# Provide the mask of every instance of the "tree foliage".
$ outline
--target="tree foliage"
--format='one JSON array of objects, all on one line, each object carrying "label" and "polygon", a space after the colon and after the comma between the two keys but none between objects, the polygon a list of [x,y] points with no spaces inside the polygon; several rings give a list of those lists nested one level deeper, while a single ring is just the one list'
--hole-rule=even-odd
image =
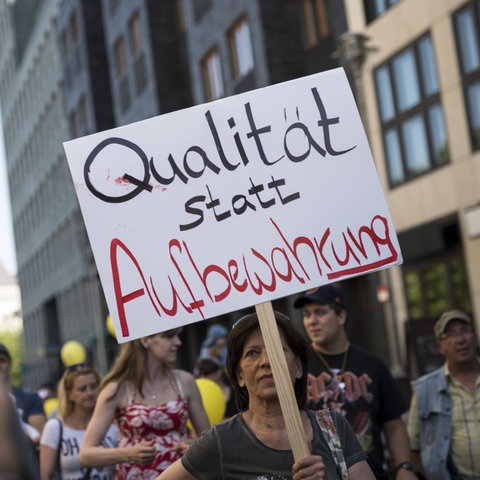
[{"label": "tree foliage", "polygon": [[23,352],[23,347],[22,330],[12,329],[0,331],[0,342],[4,344],[8,349],[12,359],[11,380],[15,386],[21,386],[21,376]]}]

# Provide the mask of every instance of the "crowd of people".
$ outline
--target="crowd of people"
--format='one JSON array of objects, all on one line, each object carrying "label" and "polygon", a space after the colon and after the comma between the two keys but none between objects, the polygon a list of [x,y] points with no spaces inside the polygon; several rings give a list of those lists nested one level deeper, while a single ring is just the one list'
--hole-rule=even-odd
[{"label": "crowd of people", "polygon": [[[12,359],[6,345],[0,344],[0,478],[33,480],[194,479],[298,479],[459,480],[480,478],[480,364],[473,318],[459,310],[446,311],[435,324],[434,333],[439,351],[446,360],[442,367],[413,381],[410,404],[403,396],[387,365],[378,357],[350,342],[347,333],[348,309],[343,291],[336,285],[325,285],[297,296],[294,305],[303,319],[303,331],[283,313],[274,313],[286,362],[285,381],[291,385],[294,395],[291,411],[298,413],[309,453],[298,457],[291,448],[288,427],[276,387],[258,316],[253,312],[240,318],[230,329],[216,323],[209,326],[192,373],[176,368],[181,341],[181,328],[159,333],[122,344],[112,367],[103,379],[95,368],[86,363],[67,366],[57,387],[49,384],[39,395],[12,386],[10,375]],[[200,386],[201,381],[213,382],[221,392],[222,414],[218,422],[212,422]],[[59,407],[47,416],[42,401],[55,395]]]}]

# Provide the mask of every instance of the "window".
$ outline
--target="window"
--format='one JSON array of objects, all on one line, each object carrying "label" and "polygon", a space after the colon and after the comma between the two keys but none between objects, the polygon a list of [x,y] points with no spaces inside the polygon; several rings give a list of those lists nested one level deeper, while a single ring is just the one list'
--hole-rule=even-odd
[{"label": "window", "polygon": [[63,31],[61,34],[60,39],[60,47],[63,58],[67,60],[69,52],[68,43],[67,32]]},{"label": "window", "polygon": [[430,36],[426,35],[379,67],[375,72],[375,79],[379,112],[382,127],[384,148],[390,186],[393,187],[402,184],[447,163],[449,159],[448,142],[442,107],[440,103],[439,88],[435,58]]},{"label": "window", "polygon": [[387,10],[400,1],[401,0],[364,0],[364,6],[367,22],[368,23],[372,22],[376,18],[381,15]]},{"label": "window", "polygon": [[202,16],[210,7],[211,6],[212,0],[194,0],[192,3],[194,14],[195,21],[198,21]]},{"label": "window", "polygon": [[80,44],[80,28],[77,14],[74,10],[69,19],[68,27],[69,28],[60,33],[60,45],[61,53],[64,59],[63,66],[64,64],[64,73],[66,85],[70,86],[75,77],[75,74],[80,71],[81,67]]},{"label": "window", "polygon": [[78,130],[76,113],[74,110],[69,116],[69,125],[71,138],[77,138],[79,129]]},{"label": "window", "polygon": [[305,28],[307,37],[307,43],[310,48],[315,47],[321,39],[323,39],[329,35],[327,8],[326,10],[325,0],[302,0],[302,5],[305,24]]},{"label": "window", "polygon": [[130,43],[131,51],[133,56],[137,57],[141,54],[142,50],[142,40],[141,33],[140,18],[138,14],[135,14],[131,19],[129,23],[129,31]]},{"label": "window", "polygon": [[[437,318],[445,311],[457,308],[471,313],[471,302],[467,271],[465,263],[462,245],[462,235],[458,215],[451,215],[446,217],[437,219],[419,226],[407,231],[400,232],[398,236],[404,259],[403,273],[408,312],[408,319],[417,320],[429,318]],[[419,239],[428,239],[428,241],[419,241]]]},{"label": "window", "polygon": [[130,93],[126,67],[126,57],[125,44],[124,39],[121,37],[117,39],[114,45],[114,50],[115,66],[118,78],[118,90],[120,102],[121,111],[124,112],[129,108],[130,104]]},{"label": "window", "polygon": [[453,17],[460,68],[462,75],[462,80],[464,87],[466,108],[468,113],[468,117],[471,140],[473,149],[477,150],[480,149],[480,42],[480,0],[470,1],[467,6],[458,11]]},{"label": "window", "polygon": [[124,77],[126,74],[126,57],[125,46],[123,38],[119,38],[115,43],[114,49],[115,61],[116,72],[119,77]]},{"label": "window", "polygon": [[74,43],[78,42],[80,37],[79,32],[78,18],[77,17],[76,12],[73,12],[70,18],[70,29],[72,37],[72,42]]},{"label": "window", "polygon": [[143,54],[143,48],[141,28],[140,17],[138,13],[137,13],[132,16],[128,26],[131,52],[134,58],[134,72],[136,91],[138,95],[144,90],[147,84],[147,78],[145,58]]},{"label": "window", "polygon": [[239,79],[247,75],[254,67],[254,61],[249,26],[245,19],[242,19],[233,27],[230,33],[230,43],[232,56],[234,76],[235,79]]},{"label": "window", "polygon": [[202,72],[205,91],[205,97],[207,101],[215,100],[224,96],[224,89],[220,57],[217,51],[212,51],[206,56],[202,62]]},{"label": "window", "polygon": [[413,320],[424,318],[437,318],[445,311],[458,308],[467,312],[471,311],[467,273],[461,253],[456,253],[442,259],[438,259],[419,264],[414,267],[406,267],[404,277],[409,318]]},{"label": "window", "polygon": [[88,120],[87,103],[86,96],[82,95],[79,102],[78,109],[78,127],[79,135],[84,135],[88,133]]},{"label": "window", "polygon": [[60,41],[61,51],[64,61],[63,60],[64,72],[65,82],[68,88],[70,87],[72,78],[69,57],[68,36],[65,30],[61,35]]}]

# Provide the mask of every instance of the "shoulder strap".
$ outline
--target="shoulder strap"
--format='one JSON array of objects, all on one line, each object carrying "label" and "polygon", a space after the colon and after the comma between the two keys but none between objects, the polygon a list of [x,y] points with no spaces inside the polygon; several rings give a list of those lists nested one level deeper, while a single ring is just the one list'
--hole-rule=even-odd
[{"label": "shoulder strap", "polygon": [[[61,462],[60,460],[61,448],[63,433],[63,423],[61,419],[57,418],[56,418],[58,422],[59,426],[59,440],[57,450],[57,468],[58,478],[61,479],[62,477]],[[90,478],[91,468],[87,468],[89,469],[87,470],[82,478],[82,480],[87,480]]]},{"label": "shoulder strap", "polygon": [[61,463],[60,458],[62,442],[63,432],[63,423],[61,419],[57,418],[57,419],[59,426],[59,438],[57,450],[57,468],[58,478],[62,478],[61,467]]},{"label": "shoulder strap", "polygon": [[171,370],[172,380],[172,387],[176,390],[178,397],[184,399],[185,397],[182,384],[178,374],[177,373],[174,369]]},{"label": "shoulder strap", "polygon": [[315,415],[319,426],[332,454],[334,460],[340,472],[342,480],[348,480],[348,475],[347,468],[343,453],[342,447],[339,436],[329,408],[315,411]]},{"label": "shoulder strap", "polygon": [[135,398],[135,388],[133,384],[130,381],[126,383],[127,393],[127,405],[128,405],[132,404]]}]

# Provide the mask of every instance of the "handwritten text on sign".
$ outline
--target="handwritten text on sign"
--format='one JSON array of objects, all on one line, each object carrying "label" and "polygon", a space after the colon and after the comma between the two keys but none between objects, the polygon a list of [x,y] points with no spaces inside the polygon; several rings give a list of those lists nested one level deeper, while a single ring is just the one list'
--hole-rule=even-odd
[{"label": "handwritten text on sign", "polygon": [[281,297],[321,284],[401,263],[398,243],[355,103],[343,70],[337,69],[153,118],[65,143],[65,149],[111,315],[121,342]]}]

